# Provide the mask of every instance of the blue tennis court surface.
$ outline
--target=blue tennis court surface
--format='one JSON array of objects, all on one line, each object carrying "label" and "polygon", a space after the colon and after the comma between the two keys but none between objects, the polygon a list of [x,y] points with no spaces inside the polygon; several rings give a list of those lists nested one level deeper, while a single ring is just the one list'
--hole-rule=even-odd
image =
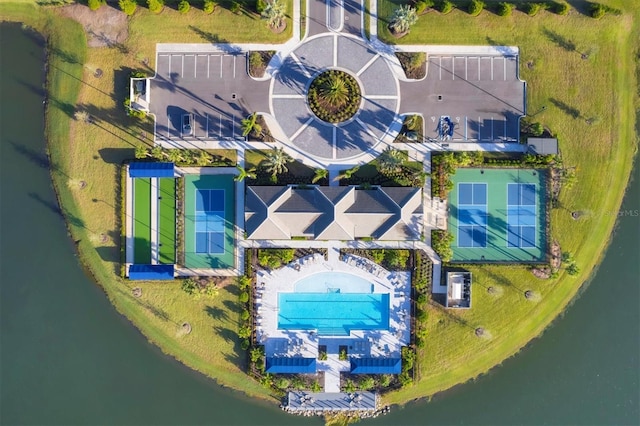
[{"label": "blue tennis court surface", "polygon": [[458,232],[458,245],[461,247],[486,247],[487,241],[487,185],[484,183],[458,183],[458,219],[459,223]]},{"label": "blue tennis court surface", "polygon": [[448,196],[449,205],[448,228],[454,238],[451,246],[453,253],[452,260],[458,262],[473,261],[542,262],[546,260],[547,247],[546,224],[546,203],[545,203],[547,171],[534,169],[460,168],[450,177],[454,185]]},{"label": "blue tennis court surface", "polygon": [[508,190],[507,225],[507,239],[508,247],[517,247],[530,248],[535,247],[536,233],[536,201],[535,197],[536,191],[536,184],[531,184],[509,183],[507,186]]},{"label": "blue tennis court surface", "polygon": [[222,189],[195,189],[195,249],[196,253],[202,253],[217,254],[224,253],[225,229],[225,191]]}]

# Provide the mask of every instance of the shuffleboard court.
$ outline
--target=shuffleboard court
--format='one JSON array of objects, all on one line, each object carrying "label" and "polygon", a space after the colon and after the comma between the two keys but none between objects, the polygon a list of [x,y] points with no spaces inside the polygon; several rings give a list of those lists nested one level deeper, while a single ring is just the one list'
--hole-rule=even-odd
[{"label": "shuffleboard court", "polygon": [[278,293],[278,329],[285,330],[317,330],[319,335],[349,335],[351,330],[387,330],[389,326],[389,294],[369,294],[330,292],[323,293]]},{"label": "shuffleboard court", "polygon": [[158,228],[159,232],[159,263],[166,264],[175,264],[176,242],[176,202],[175,198],[176,188],[176,182],[174,178],[159,178]]},{"label": "shuffleboard court", "polygon": [[134,184],[133,190],[134,194],[133,223],[134,249],[134,263],[139,264],[151,264],[151,258],[151,178],[136,178],[132,180]]},{"label": "shuffleboard court", "polygon": [[450,212],[448,222],[449,230],[455,238],[452,244],[453,255],[452,260],[457,262],[472,261],[527,262],[541,262],[545,260],[547,240],[546,235],[546,171],[531,169],[497,169],[461,168],[451,177],[454,186],[449,195]]},{"label": "shuffleboard court", "polygon": [[235,240],[234,230],[235,224],[235,188],[233,175],[185,175],[185,228],[184,232],[185,248],[185,266],[189,268],[233,268],[235,264],[234,260]]}]

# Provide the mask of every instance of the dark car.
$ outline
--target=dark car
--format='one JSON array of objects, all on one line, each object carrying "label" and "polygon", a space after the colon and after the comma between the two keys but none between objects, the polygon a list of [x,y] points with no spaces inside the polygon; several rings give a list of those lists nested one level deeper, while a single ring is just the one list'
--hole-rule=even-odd
[{"label": "dark car", "polygon": [[193,117],[192,114],[183,114],[182,119],[182,132],[183,136],[187,135],[191,135],[193,131],[192,126]]}]

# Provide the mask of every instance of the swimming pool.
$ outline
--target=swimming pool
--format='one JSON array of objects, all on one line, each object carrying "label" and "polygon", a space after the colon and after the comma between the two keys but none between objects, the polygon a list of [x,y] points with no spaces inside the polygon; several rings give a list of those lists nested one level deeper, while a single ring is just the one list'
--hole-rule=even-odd
[{"label": "swimming pool", "polygon": [[373,285],[365,279],[349,273],[333,272],[325,272],[311,275],[300,280],[294,286],[296,293],[278,293],[278,329],[285,330],[317,330],[319,335],[349,335],[351,330],[381,330],[389,328],[389,311],[390,307],[389,294],[373,293]]},{"label": "swimming pool", "polygon": [[336,288],[341,293],[373,293],[373,284],[365,278],[353,274],[341,272],[323,272],[310,275],[299,280],[294,284],[294,291],[297,293],[320,293],[335,292]]}]

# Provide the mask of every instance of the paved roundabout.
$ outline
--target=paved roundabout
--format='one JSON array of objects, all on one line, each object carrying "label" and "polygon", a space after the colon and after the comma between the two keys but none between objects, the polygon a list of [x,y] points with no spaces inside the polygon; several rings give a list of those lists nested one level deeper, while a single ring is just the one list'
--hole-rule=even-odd
[{"label": "paved roundabout", "polygon": [[[271,112],[294,147],[307,154],[327,159],[340,160],[358,156],[370,150],[384,137],[392,132],[392,124],[396,118],[400,104],[399,83],[384,56],[373,50],[363,39],[349,35],[330,33],[316,36],[307,40],[287,56],[271,81],[270,92],[270,106]],[[307,100],[307,95],[310,84],[319,74],[329,69],[338,69],[346,72],[357,80],[362,96],[360,107],[354,116],[345,121],[335,124],[326,122],[318,118],[310,109]]]}]

